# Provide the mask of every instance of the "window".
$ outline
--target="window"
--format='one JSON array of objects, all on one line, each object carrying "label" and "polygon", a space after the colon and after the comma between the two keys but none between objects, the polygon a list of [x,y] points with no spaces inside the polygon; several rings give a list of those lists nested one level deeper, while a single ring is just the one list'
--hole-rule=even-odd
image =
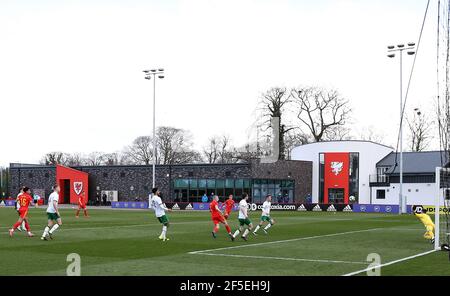
[{"label": "window", "polygon": [[294,188],[295,184],[293,180],[261,179],[198,179],[194,178],[188,179],[180,179],[173,179],[173,187],[172,196],[180,201],[196,202],[201,200],[201,198],[205,193],[209,196],[212,192],[222,198],[231,195],[235,196],[238,199],[245,193],[249,194],[253,202],[262,203],[266,195],[270,194],[279,202],[293,202],[294,198]]},{"label": "window", "polygon": [[228,188],[234,188],[234,180],[232,179],[226,179],[225,183],[225,187]]},{"label": "window", "polygon": [[386,199],[386,191],[384,190],[377,190],[376,193],[376,199]]},{"label": "window", "polygon": [[324,189],[325,183],[324,178],[325,164],[324,153],[320,153],[319,156],[319,203],[323,203],[324,201]]},{"label": "window", "polygon": [[187,179],[176,179],[174,182],[174,187],[177,188],[188,188],[189,186],[189,180]]},{"label": "window", "polygon": [[206,188],[206,179],[201,179],[199,180],[198,181],[198,188]]},{"label": "window", "polygon": [[191,179],[189,180],[190,186],[191,189],[195,189],[198,188],[198,183],[197,179]]},{"label": "window", "polygon": [[225,180],[218,179],[217,181],[216,179],[216,187],[219,188],[225,188]]},{"label": "window", "polygon": [[359,153],[350,153],[349,155],[350,159],[349,178],[349,197],[352,196],[355,198],[355,203],[358,203],[359,199]]},{"label": "window", "polygon": [[214,189],[216,186],[216,180],[214,179],[211,179],[207,180],[207,188],[210,189]]}]

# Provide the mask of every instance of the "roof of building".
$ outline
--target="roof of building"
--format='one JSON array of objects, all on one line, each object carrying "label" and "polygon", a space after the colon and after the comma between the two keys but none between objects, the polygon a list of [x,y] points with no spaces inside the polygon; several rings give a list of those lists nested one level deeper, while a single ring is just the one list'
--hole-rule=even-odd
[{"label": "roof of building", "polygon": [[[403,173],[407,174],[430,173],[435,173],[437,167],[441,167],[442,165],[441,160],[444,156],[444,165],[447,165],[447,161],[444,152],[438,151],[429,151],[425,152],[403,152]],[[384,158],[377,163],[377,167],[390,167],[386,174],[399,174],[400,170],[399,164],[400,160],[400,153],[392,152]],[[397,165],[394,164],[397,160]]]},{"label": "roof of building", "polygon": [[383,144],[374,142],[375,141],[363,140],[331,140],[329,141],[324,141],[309,143],[298,146],[293,148],[293,149],[298,148],[304,146],[313,145],[317,145],[329,143],[367,143],[376,145],[384,147],[391,149],[395,149],[394,148]]}]

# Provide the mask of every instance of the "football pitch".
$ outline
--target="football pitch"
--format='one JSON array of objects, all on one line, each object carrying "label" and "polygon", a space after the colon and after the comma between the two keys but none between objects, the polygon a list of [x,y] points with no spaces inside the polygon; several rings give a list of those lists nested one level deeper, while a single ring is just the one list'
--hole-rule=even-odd
[{"label": "football pitch", "polygon": [[[364,271],[371,264],[366,260],[369,254],[379,254],[382,266],[381,276],[406,275],[450,275],[450,264],[447,252],[432,252],[432,245],[423,238],[424,229],[418,220],[411,215],[403,216],[379,214],[290,212],[272,212],[277,224],[270,229],[267,236],[261,230],[258,236],[249,235],[248,243],[239,238],[232,243],[222,226],[218,238],[214,240],[211,235],[212,225],[208,212],[175,211],[169,214],[171,223],[168,233],[169,241],[163,242],[158,239],[161,228],[152,211],[130,210],[90,209],[90,218],[75,218],[73,209],[61,209],[63,224],[51,241],[41,241],[40,236],[46,223],[45,208],[31,209],[29,215],[32,230],[36,236],[32,238],[16,231],[13,238],[9,237],[8,230],[17,219],[17,213],[11,208],[0,208],[0,275],[65,275],[68,264],[67,256],[74,252],[81,256],[81,275],[168,275],[173,276],[190,275],[271,276],[294,275],[329,276],[352,275],[367,275]],[[229,221],[234,232],[237,226],[237,213],[233,213]],[[254,224],[258,223],[260,212],[251,212],[251,218]]]}]

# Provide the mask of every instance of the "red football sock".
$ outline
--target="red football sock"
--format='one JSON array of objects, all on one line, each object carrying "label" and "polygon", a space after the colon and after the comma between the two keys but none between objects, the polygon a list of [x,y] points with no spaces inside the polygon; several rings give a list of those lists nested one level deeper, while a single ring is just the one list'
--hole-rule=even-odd
[{"label": "red football sock", "polygon": [[30,227],[28,221],[25,221],[25,227],[28,232],[30,231]]},{"label": "red football sock", "polygon": [[16,222],[13,226],[13,228],[14,230],[18,228],[22,223],[23,222],[18,222],[20,221]]},{"label": "red football sock", "polygon": [[218,232],[219,228],[219,226],[217,225],[215,225],[213,232],[216,233]]},{"label": "red football sock", "polygon": [[225,227],[228,233],[231,233],[231,229],[229,225],[225,225]]}]

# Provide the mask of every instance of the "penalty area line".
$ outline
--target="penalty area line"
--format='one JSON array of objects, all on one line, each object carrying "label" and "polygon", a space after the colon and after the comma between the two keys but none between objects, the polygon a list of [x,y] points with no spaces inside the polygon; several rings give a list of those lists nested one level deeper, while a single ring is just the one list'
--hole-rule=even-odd
[{"label": "penalty area line", "polygon": [[374,266],[368,267],[368,268],[353,272],[346,274],[342,275],[345,276],[352,276],[360,274],[364,272],[372,271],[376,269],[380,269],[380,268],[396,264],[402,262],[406,261],[420,257],[428,255],[437,251],[439,250],[432,250],[430,251],[429,251],[418,254],[400,259],[389,262],[382,264]]},{"label": "penalty area line", "polygon": [[314,262],[315,263],[326,263],[347,264],[359,264],[366,265],[370,263],[366,262],[360,262],[344,261],[336,260],[316,259],[294,258],[278,257],[262,256],[240,255],[229,254],[211,253],[195,253],[195,255],[215,256],[230,257],[237,258],[258,259],[278,260],[289,261]]},{"label": "penalty area line", "polygon": [[331,237],[352,234],[361,233],[379,230],[384,229],[382,228],[374,228],[372,229],[360,230],[336,233],[306,237],[284,240],[273,241],[260,243],[249,244],[245,244],[236,246],[219,248],[206,250],[203,250],[188,252],[188,254],[195,254],[210,253],[216,251],[235,249],[241,248],[261,246],[273,244],[284,243],[298,241],[314,239]]}]

